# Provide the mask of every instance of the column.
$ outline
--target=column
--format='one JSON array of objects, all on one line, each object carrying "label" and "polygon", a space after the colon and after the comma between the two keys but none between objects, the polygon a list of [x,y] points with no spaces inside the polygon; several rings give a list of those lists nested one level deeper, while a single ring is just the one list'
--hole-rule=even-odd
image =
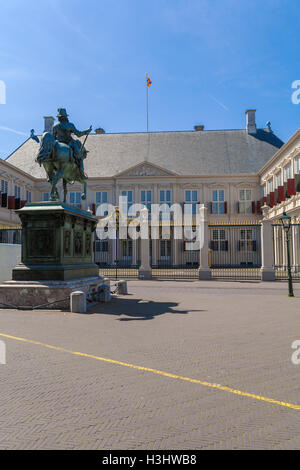
[{"label": "column", "polygon": [[147,239],[142,239],[140,240],[141,246],[141,265],[139,269],[139,279],[151,279],[152,277],[152,270],[150,264],[150,242],[149,238]]},{"label": "column", "polygon": [[141,234],[140,242],[141,258],[141,265],[139,269],[139,279],[152,279],[152,270],[150,264],[150,241],[149,236],[148,215],[146,209],[142,209],[140,217],[141,224],[141,228],[140,232]]},{"label": "column", "polygon": [[208,264],[208,255],[209,239],[208,216],[208,209],[204,206],[200,206],[200,241],[199,262],[200,266],[198,272],[200,280],[211,280],[211,270]]},{"label": "column", "polygon": [[261,280],[265,282],[275,281],[275,274],[273,264],[273,235],[272,231],[273,229],[271,220],[262,220],[261,235],[262,264],[261,271]]}]

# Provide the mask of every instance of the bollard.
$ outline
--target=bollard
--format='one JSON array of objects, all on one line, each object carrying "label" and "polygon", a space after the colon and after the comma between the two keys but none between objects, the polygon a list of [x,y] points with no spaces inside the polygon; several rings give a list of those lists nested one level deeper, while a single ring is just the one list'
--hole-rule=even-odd
[{"label": "bollard", "polygon": [[103,284],[98,287],[98,289],[97,298],[98,302],[109,302],[111,301],[111,297],[110,286],[106,284]]},{"label": "bollard", "polygon": [[72,292],[70,298],[70,302],[71,312],[76,313],[86,313],[87,307],[86,299],[86,295],[84,292],[78,291],[74,291],[76,292]]},{"label": "bollard", "polygon": [[119,280],[116,285],[117,289],[117,293],[121,295],[126,295],[128,294],[127,285],[127,281],[123,280]]}]

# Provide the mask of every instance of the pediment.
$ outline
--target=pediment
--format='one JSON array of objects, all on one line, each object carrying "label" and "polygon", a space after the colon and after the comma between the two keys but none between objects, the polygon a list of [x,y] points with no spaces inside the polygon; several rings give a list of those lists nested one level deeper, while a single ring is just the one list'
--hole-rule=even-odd
[{"label": "pediment", "polygon": [[138,165],[130,168],[122,172],[117,175],[119,177],[137,177],[168,176],[176,176],[176,174],[167,170],[164,169],[156,165],[145,162],[143,163]]}]

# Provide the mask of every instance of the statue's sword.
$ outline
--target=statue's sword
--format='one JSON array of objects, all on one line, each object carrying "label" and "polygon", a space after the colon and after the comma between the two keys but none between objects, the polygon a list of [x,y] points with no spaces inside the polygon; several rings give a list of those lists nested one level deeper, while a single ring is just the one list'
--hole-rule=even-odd
[{"label": "statue's sword", "polygon": [[92,129],[91,128],[86,136],[84,141],[81,147],[80,151],[82,152],[83,149],[89,135]]}]

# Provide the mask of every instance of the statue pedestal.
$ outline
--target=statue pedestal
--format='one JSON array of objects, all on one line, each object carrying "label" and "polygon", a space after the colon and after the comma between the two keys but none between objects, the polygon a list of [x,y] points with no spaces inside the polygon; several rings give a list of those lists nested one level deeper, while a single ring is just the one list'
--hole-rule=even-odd
[{"label": "statue pedestal", "polygon": [[93,238],[97,220],[88,212],[79,210],[65,204],[56,202],[34,203],[27,204],[21,209],[16,211],[22,222],[22,246],[21,263],[12,270],[12,279],[16,281],[63,281],[94,276],[98,276],[99,272],[98,266],[93,262]]},{"label": "statue pedestal", "polygon": [[72,292],[79,290],[83,291],[91,300],[95,299],[99,285],[103,284],[103,279],[99,274],[99,269],[93,260],[93,238],[97,220],[89,212],[78,210],[60,202],[28,203],[21,209],[16,211],[22,221],[22,244],[21,263],[12,270],[12,280],[0,284],[0,302],[9,305],[19,307],[37,307],[58,309],[63,308],[69,308],[70,303],[69,298]]},{"label": "statue pedestal", "polygon": [[67,281],[6,281],[0,285],[0,308],[12,308],[16,307],[21,308],[56,309],[54,310],[65,309],[70,309],[70,297],[72,292],[81,291],[85,293],[88,299],[92,302],[96,301],[98,288],[104,282],[102,276],[96,276],[79,279],[75,279]]}]

